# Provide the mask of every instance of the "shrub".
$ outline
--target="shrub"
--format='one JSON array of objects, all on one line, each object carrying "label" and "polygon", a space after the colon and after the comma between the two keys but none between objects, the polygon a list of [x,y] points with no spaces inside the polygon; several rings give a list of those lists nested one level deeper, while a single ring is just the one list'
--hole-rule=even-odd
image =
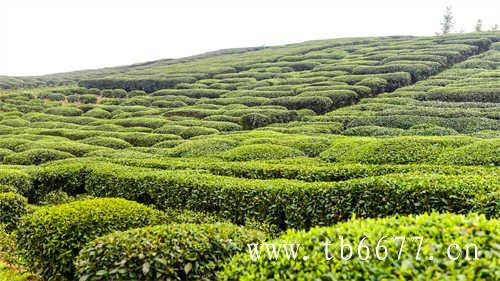
[{"label": "shrub", "polygon": [[182,130],[180,134],[181,138],[188,139],[196,136],[205,135],[218,134],[219,132],[217,129],[209,128],[198,126],[191,126],[193,127],[188,127]]},{"label": "shrub", "polygon": [[83,114],[83,111],[80,109],[76,107],[70,106],[59,106],[57,107],[50,108],[46,110],[45,109],[45,113],[49,114],[65,116],[79,116]]},{"label": "shrub", "polygon": [[317,225],[329,225],[349,218],[354,214],[361,217],[377,217],[395,214],[415,214],[432,211],[460,213],[475,211],[497,218],[499,213],[497,202],[499,189],[498,177],[491,173],[473,174],[464,173],[459,175],[433,174],[433,169],[411,174],[401,170],[396,174],[362,178],[333,183],[325,182],[308,182],[289,180],[252,180],[241,178],[219,176],[190,171],[158,171],[108,165],[88,168],[85,178],[85,187],[88,193],[95,196],[116,196],[156,205],[161,208],[183,208],[197,211],[212,212],[241,225],[249,218],[286,228],[306,228]]},{"label": "shrub", "polygon": [[4,158],[9,155],[13,153],[14,152],[8,149],[6,149],[0,148],[0,163],[2,163]]},{"label": "shrub", "polygon": [[425,100],[435,100],[455,102],[489,102],[500,103],[500,90],[497,88],[489,88],[467,87],[456,88],[446,87],[439,87],[428,92],[423,98]]},{"label": "shrub", "polygon": [[183,132],[182,131],[189,127],[185,126],[177,125],[170,124],[167,124],[155,130],[154,129],[154,133],[165,134],[170,134],[179,135]]},{"label": "shrub", "polygon": [[180,107],[187,106],[187,104],[181,101],[170,101],[159,100],[152,102],[152,104],[150,105],[162,108],[176,108]]},{"label": "shrub", "polygon": [[251,130],[257,128],[263,127],[271,123],[271,120],[265,115],[257,113],[249,113],[251,114],[246,114],[241,117],[240,122],[240,123],[244,130]]},{"label": "shrub", "polygon": [[232,116],[224,115],[212,115],[204,118],[203,120],[212,121],[219,121],[228,122],[239,123],[241,118]]},{"label": "shrub", "polygon": [[0,224],[4,224],[8,232],[16,228],[18,221],[27,213],[27,209],[28,203],[26,198],[16,193],[12,192],[8,192],[4,193],[0,193]]},{"label": "shrub", "polygon": [[15,240],[15,232],[10,232],[5,229],[5,225],[0,224],[0,259],[2,260],[2,264],[0,264],[0,270],[2,273],[1,277],[5,278],[5,280],[12,280],[3,274],[3,267],[2,267],[4,263],[13,264],[21,264],[17,255],[16,256],[17,246]]},{"label": "shrub", "polygon": [[[1,167],[0,172],[0,185],[4,186],[9,186],[13,187],[15,191],[25,196],[32,190],[32,179],[29,174],[22,170]],[[11,190],[7,189],[3,192]]]},{"label": "shrub", "polygon": [[75,103],[79,102],[79,95],[70,95],[66,97],[67,102],[71,103]]},{"label": "shrub", "polygon": [[[332,102],[331,106],[330,106],[329,110],[338,108],[356,103],[358,100],[358,95],[356,92],[349,90],[333,90],[329,91],[323,91],[305,92],[301,93],[298,97],[307,96],[321,96],[328,97]],[[316,112],[319,113],[325,113],[323,112]]]},{"label": "shrub", "polygon": [[248,145],[245,145],[231,149],[223,154],[222,157],[227,160],[234,161],[262,160],[279,159],[290,157],[295,157],[304,155],[301,151],[290,147],[280,145],[266,144],[252,144]]},{"label": "shrub", "polygon": [[139,133],[135,132],[137,133],[127,133],[123,135],[120,135],[120,139],[121,138],[134,146],[144,147],[148,147],[152,146],[157,143],[168,140],[177,140],[181,139],[181,137],[176,135],[168,134],[159,134],[143,133]]},{"label": "shrub", "polygon": [[74,157],[72,154],[52,149],[32,149],[17,153],[9,155],[4,158],[4,162],[9,164],[26,165],[38,165],[46,162]]},{"label": "shrub", "polygon": [[200,88],[198,89],[164,89],[156,91],[151,94],[153,96],[182,96],[194,98],[217,98],[224,93],[228,92],[224,90],[212,89],[204,89]]},{"label": "shrub", "polygon": [[155,145],[151,146],[154,148],[172,148],[177,146],[187,141],[185,140],[166,140],[168,141],[163,141],[155,144]]},{"label": "shrub", "polygon": [[17,147],[23,144],[30,143],[30,141],[25,139],[21,139],[12,137],[2,137],[0,140],[0,148],[7,149],[12,151],[16,151]]},{"label": "shrub", "polygon": [[332,108],[333,104],[332,100],[327,97],[319,96],[304,96],[298,97],[281,97],[272,99],[268,102],[266,104],[283,106],[291,110],[304,109],[304,108],[312,110],[318,114],[324,114]]},{"label": "shrub", "polygon": [[45,99],[47,99],[53,101],[64,101],[65,99],[65,95],[58,93],[52,93],[48,92],[50,93],[44,93],[40,95],[40,98]]},{"label": "shrub", "polygon": [[[219,280],[236,280],[240,281],[257,280],[397,280],[459,280],[465,277],[470,280],[494,280],[498,273],[494,264],[498,261],[496,240],[500,239],[497,229],[500,222],[496,220],[488,220],[484,217],[473,214],[469,216],[433,213],[428,215],[401,217],[392,217],[380,219],[356,219],[330,227],[314,228],[307,232],[299,231],[292,231],[269,243],[284,244],[296,243],[301,245],[297,259],[287,260],[284,254],[277,260],[266,259],[263,252],[259,261],[253,261],[248,253],[237,255],[225,266]],[[340,258],[341,238],[353,248],[353,258],[344,261]],[[446,250],[450,247],[453,256],[460,254],[458,260],[451,262]],[[409,241],[415,237],[424,237],[423,245],[420,249],[418,240]],[[323,242],[329,243],[328,254],[331,260],[325,259],[325,247]],[[406,243],[402,252],[398,252],[403,245],[398,236],[406,237]],[[474,248],[472,244],[477,245],[478,259],[474,259]],[[365,256],[367,252],[371,253],[368,260],[361,260],[360,255]],[[458,253],[450,244],[457,244],[460,249]],[[465,257],[467,247],[469,247],[469,259]],[[349,255],[346,247],[343,254]],[[419,258],[414,258],[419,249]],[[307,254],[309,259],[302,259]],[[266,249],[261,247],[262,252]]]},{"label": "shrub", "polygon": [[447,128],[431,124],[432,126],[425,127],[421,127],[418,125],[412,127],[408,130],[404,134],[411,135],[434,136],[458,135],[457,131],[451,128]]},{"label": "shrub", "polygon": [[424,123],[433,123],[439,126],[451,128],[460,133],[472,133],[483,130],[498,130],[498,122],[487,118],[475,117],[439,118],[441,117],[407,115],[393,115],[389,116],[373,116],[350,118],[346,121],[346,127],[352,127],[370,125],[395,128],[408,129],[412,126]]},{"label": "shrub", "polygon": [[161,216],[160,212],[140,204],[122,199],[104,198],[80,201],[49,207],[41,207],[31,214],[24,217],[19,224],[17,235],[17,243],[24,246],[19,252],[28,263],[29,268],[46,279],[53,280],[74,280],[75,269],[73,265],[74,258],[78,256],[78,252],[84,247],[86,243],[99,236],[115,231],[144,226],[156,223]]},{"label": "shrub", "polygon": [[98,108],[94,108],[84,113],[83,116],[94,117],[92,118],[108,119],[112,117],[111,113],[103,109]]},{"label": "shrub", "polygon": [[127,91],[126,91],[122,89],[106,89],[101,91],[100,92],[101,96],[108,98],[126,98],[127,96]]},{"label": "shrub", "polygon": [[92,104],[97,103],[97,96],[92,94],[84,94],[79,96],[79,100],[81,103],[88,104]]},{"label": "shrub", "polygon": [[91,151],[92,151],[99,147],[94,146],[71,141],[56,141],[58,140],[51,141],[47,140],[47,141],[40,140],[42,141],[38,141],[29,143],[18,146],[16,150],[23,151],[35,149],[52,149],[60,151],[69,153],[75,156],[80,157]]},{"label": "shrub", "polygon": [[448,151],[443,152],[439,157],[437,161],[438,163],[456,165],[489,165],[500,166],[500,139],[493,139],[489,140],[480,141]]},{"label": "shrub", "polygon": [[370,88],[374,94],[384,92],[388,84],[386,80],[382,78],[373,77],[369,77],[362,80],[355,85],[358,85],[365,86]]},{"label": "shrub", "polygon": [[372,139],[361,145],[357,145],[353,141],[345,140],[335,143],[327,150],[321,153],[321,158],[327,161],[332,161],[377,164],[394,164],[423,163],[435,161],[437,156],[446,149],[459,147],[471,143],[473,139],[467,138],[448,139],[430,138],[398,137],[400,138],[380,139]]},{"label": "shrub", "polygon": [[9,119],[5,119],[1,121],[0,120],[0,125],[8,126],[13,127],[28,127],[30,123],[28,121],[18,118],[11,118]]},{"label": "shrub", "polygon": [[238,145],[238,142],[230,139],[212,138],[208,139],[190,140],[180,144],[174,148],[171,152],[173,156],[188,157],[214,156],[233,148]]},{"label": "shrub", "polygon": [[110,137],[104,137],[96,136],[98,137],[93,137],[84,139],[79,142],[81,142],[87,144],[100,146],[107,147],[115,149],[123,149],[128,148],[133,146],[129,143],[121,139]]},{"label": "shrub", "polygon": [[168,120],[162,119],[163,118],[149,117],[132,117],[134,118],[119,119],[115,119],[113,122],[114,124],[126,127],[145,127],[155,129],[159,128],[168,123]]},{"label": "shrub", "polygon": [[346,129],[343,133],[344,135],[355,136],[396,136],[403,135],[405,131],[401,129],[397,128],[392,128],[376,126],[357,126],[359,127],[354,127]]},{"label": "shrub", "polygon": [[73,197],[69,195],[65,192],[61,190],[54,190],[49,192],[42,197],[38,203],[38,204],[43,205],[57,205],[65,203],[69,203],[76,200]]},{"label": "shrub", "polygon": [[[117,232],[96,239],[81,251],[75,263],[80,280],[215,280],[218,270],[222,268],[223,263],[236,253],[243,252],[246,248],[246,244],[265,240],[264,234],[254,230],[249,230],[230,224],[172,224],[168,225],[154,226],[131,230],[124,232]],[[123,252],[127,252],[126,262],[123,262]]]}]

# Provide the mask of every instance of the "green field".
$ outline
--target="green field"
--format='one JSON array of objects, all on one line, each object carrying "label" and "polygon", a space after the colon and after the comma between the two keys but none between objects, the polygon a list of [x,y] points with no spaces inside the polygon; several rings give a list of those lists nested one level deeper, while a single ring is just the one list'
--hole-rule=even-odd
[{"label": "green field", "polygon": [[[0,77],[0,280],[427,280],[500,280],[500,32],[484,32],[427,37],[400,36],[319,40],[281,46],[222,50],[185,58],[154,61],[135,65],[31,77]],[[251,260],[248,243],[300,244],[299,259]],[[325,259],[321,241],[331,241],[331,252],[338,254],[340,237],[349,239],[355,254],[351,259]],[[382,249],[381,239],[385,237],[385,259],[373,258]],[[406,236],[407,249],[400,241],[390,238]],[[476,258],[470,258],[472,244],[478,249]],[[423,236],[423,246],[411,239]],[[372,259],[362,259],[366,252],[372,253]]]}]

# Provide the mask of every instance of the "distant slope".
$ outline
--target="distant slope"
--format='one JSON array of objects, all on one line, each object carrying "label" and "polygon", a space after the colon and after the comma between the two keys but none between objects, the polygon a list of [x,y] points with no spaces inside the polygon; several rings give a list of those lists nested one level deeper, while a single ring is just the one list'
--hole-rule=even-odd
[{"label": "distant slope", "polygon": [[224,49],[177,59],[163,59],[123,66],[109,67],[98,69],[81,70],[68,72],[51,74],[38,76],[0,76],[0,89],[7,89],[27,87],[32,87],[49,86],[74,84],[83,79],[88,79],[102,77],[110,75],[122,73],[138,69],[165,66],[173,64],[211,57],[229,54],[235,54],[263,49],[264,47],[250,47],[246,48],[238,48]]},{"label": "distant slope", "polygon": [[[0,95],[0,113],[4,116],[0,123],[7,132],[23,132],[18,128],[26,126],[26,121],[38,120],[40,128],[48,129],[103,130],[136,130],[158,134],[174,134],[183,138],[252,129],[305,134],[341,134],[359,136],[438,135],[474,134],[495,135],[500,129],[499,113],[500,89],[498,82],[500,55],[500,32],[489,32],[427,37],[411,37],[403,36],[320,40],[274,47],[224,50],[176,60],[163,60],[115,68],[58,74],[36,78],[43,85],[70,84],[62,87],[19,88]],[[86,132],[48,132],[77,138]],[[17,120],[22,114],[25,120]]]}]

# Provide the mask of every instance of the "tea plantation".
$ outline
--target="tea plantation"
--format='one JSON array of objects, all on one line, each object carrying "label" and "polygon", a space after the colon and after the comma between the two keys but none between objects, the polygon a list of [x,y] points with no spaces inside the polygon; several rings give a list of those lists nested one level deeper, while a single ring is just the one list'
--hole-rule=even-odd
[{"label": "tea plantation", "polygon": [[[0,77],[0,278],[9,270],[20,272],[32,280],[486,280],[500,280],[500,32],[485,32],[429,37],[401,36],[320,40],[282,46],[229,49],[178,59],[168,59],[127,66],[32,77]],[[260,243],[301,244],[300,253],[308,252],[311,256],[295,259],[264,260],[253,261],[247,245]],[[338,258],[340,237],[350,239],[355,255],[348,260]],[[364,260],[355,249],[380,253],[382,237],[388,258]],[[331,241],[332,260],[325,259],[321,242]],[[403,250],[403,244],[388,238],[405,236],[409,247]],[[456,243],[455,259],[451,259],[445,248]],[[477,258],[469,258],[471,243],[478,249]],[[409,241],[416,236],[423,237],[423,245]],[[423,258],[414,256],[417,249]]]}]

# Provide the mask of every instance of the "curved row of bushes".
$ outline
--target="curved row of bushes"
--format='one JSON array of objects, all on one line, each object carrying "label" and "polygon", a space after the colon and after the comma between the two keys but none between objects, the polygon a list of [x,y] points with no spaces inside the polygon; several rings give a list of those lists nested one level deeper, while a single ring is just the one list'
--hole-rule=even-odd
[{"label": "curved row of bushes", "polygon": [[465,174],[488,175],[497,175],[500,171],[497,167],[489,166],[460,166],[445,164],[434,165],[430,164],[404,164],[400,165],[386,164],[377,165],[371,164],[333,163],[328,164],[320,162],[315,164],[309,163],[306,165],[297,165],[296,163],[304,163],[309,159],[303,158],[297,158],[297,162],[295,163],[271,163],[267,161],[254,161],[232,162],[221,161],[213,158],[190,158],[142,159],[116,158],[109,161],[122,165],[167,170],[180,170],[185,169],[206,170],[215,175],[219,175],[246,178],[251,179],[293,179],[310,182],[321,181],[340,181],[371,176],[377,176],[395,173],[408,173],[412,172],[455,175]]},{"label": "curved row of bushes", "polygon": [[[475,214],[467,216],[435,213],[427,215],[400,217],[392,217],[380,219],[358,219],[328,227],[314,228],[307,232],[299,231],[291,231],[277,239],[269,242],[277,245],[290,244],[299,245],[296,259],[287,260],[282,248],[278,260],[268,259],[265,245],[260,247],[262,257],[254,262],[248,252],[234,257],[224,266],[224,270],[219,276],[219,280],[249,281],[258,280],[381,280],[460,280],[464,278],[470,280],[495,280],[498,276],[497,266],[500,261],[498,254],[498,242],[500,236],[497,230],[500,225],[499,219],[488,220]],[[349,256],[349,249],[346,244],[351,247],[352,257],[347,260],[341,260],[341,247],[344,258]],[[422,245],[420,248],[418,237],[422,237]],[[328,243],[327,251],[322,243]],[[339,241],[342,237],[344,244]],[[403,243],[401,237],[406,238]]]},{"label": "curved row of bushes", "polygon": [[354,213],[362,217],[370,217],[383,215],[421,213],[428,211],[443,211],[463,213],[473,210],[496,217],[500,213],[497,202],[499,194],[498,175],[493,174],[459,175],[445,174],[415,173],[390,174],[336,182],[304,182],[292,180],[254,180],[213,175],[192,171],[162,171],[92,162],[82,162],[66,165],[51,165],[33,172],[34,182],[17,188],[34,201],[53,189],[60,189],[70,194],[86,193],[100,197],[119,197],[155,205],[161,208],[185,208],[197,211],[214,212],[236,223],[244,223],[246,218],[252,217],[285,228],[307,228],[312,226],[330,224],[347,219]]},{"label": "curved row of bushes", "polygon": [[382,164],[433,163],[460,165],[491,165],[498,166],[500,163],[499,150],[500,152],[500,141],[496,139],[479,141],[474,141],[469,138],[424,138],[402,137],[400,138],[392,138],[382,139],[368,138],[346,139],[337,141],[328,149],[321,153],[321,158],[326,161],[337,162]]}]

